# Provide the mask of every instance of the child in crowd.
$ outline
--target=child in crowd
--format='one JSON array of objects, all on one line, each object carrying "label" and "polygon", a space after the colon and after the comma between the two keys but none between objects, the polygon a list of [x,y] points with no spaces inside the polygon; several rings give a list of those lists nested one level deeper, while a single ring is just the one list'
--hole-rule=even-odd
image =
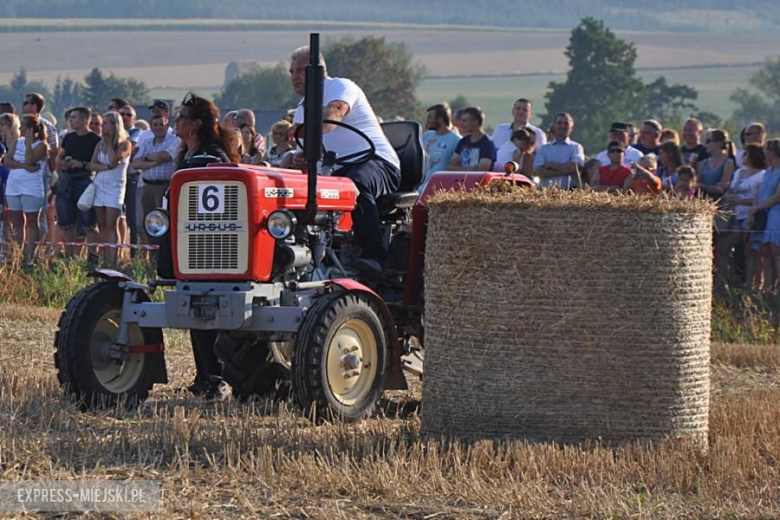
[{"label": "child in crowd", "polygon": [[589,182],[593,189],[599,191],[622,192],[624,188],[627,178],[632,174],[632,170],[623,164],[625,149],[623,143],[616,141],[611,141],[607,147],[608,157],[610,161],[609,165],[599,167],[589,178]]},{"label": "child in crowd", "polygon": [[690,200],[694,197],[696,192],[695,181],[695,171],[691,166],[685,165],[678,170],[677,177],[677,181],[674,187],[674,194],[681,199]]},{"label": "child in crowd", "polygon": [[624,188],[636,194],[644,194],[657,195],[661,192],[662,186],[661,179],[655,175],[657,168],[657,156],[654,154],[646,154],[634,166],[634,173],[625,180]]}]

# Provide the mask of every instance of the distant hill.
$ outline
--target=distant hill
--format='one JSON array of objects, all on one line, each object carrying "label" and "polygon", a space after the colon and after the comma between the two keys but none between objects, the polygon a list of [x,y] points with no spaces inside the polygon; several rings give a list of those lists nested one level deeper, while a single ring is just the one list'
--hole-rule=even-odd
[{"label": "distant hill", "polygon": [[[498,26],[502,27],[573,28],[584,16],[592,16],[602,20],[612,29],[637,30],[744,32],[768,33],[780,30],[780,2],[776,0],[754,0],[748,4],[725,0],[655,0],[648,2],[617,0],[548,0],[544,2],[518,2],[514,0],[400,0],[381,2],[367,2],[363,0],[306,0],[294,2],[281,2],[277,0],[146,0],[135,2],[118,2],[111,0],[3,0],[0,4],[0,18],[102,18],[167,19],[208,18],[259,20],[302,20]],[[643,4],[651,5],[652,9],[643,8]]]}]

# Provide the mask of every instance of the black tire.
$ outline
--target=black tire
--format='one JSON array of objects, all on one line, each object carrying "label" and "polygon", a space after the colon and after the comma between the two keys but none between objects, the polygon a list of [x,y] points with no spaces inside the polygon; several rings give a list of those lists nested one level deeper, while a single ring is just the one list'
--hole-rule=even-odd
[{"label": "black tire", "polygon": [[268,344],[264,341],[243,341],[230,338],[226,333],[219,333],[214,348],[217,356],[223,364],[222,377],[232,388],[234,397],[240,400],[246,400],[252,397],[272,397],[276,399],[284,398],[289,392],[290,371],[273,361]]},{"label": "black tire", "polygon": [[[375,302],[364,294],[338,291],[322,297],[311,308],[307,314],[295,342],[292,362],[293,392],[297,402],[307,415],[315,419],[337,419],[347,422],[354,422],[370,416],[382,395],[388,368],[390,338],[387,324]],[[348,361],[359,364],[357,368],[349,365]],[[352,376],[356,381],[349,381],[348,376]],[[339,358],[343,364],[334,364]],[[357,357],[348,360],[350,354]],[[342,338],[345,344],[343,350],[341,343]],[[348,351],[356,346],[358,350]]]},{"label": "black tire", "polygon": [[[59,381],[69,395],[80,401],[82,408],[105,408],[121,403],[133,406],[146,399],[151,388],[165,370],[163,353],[131,354],[131,358],[126,361],[113,360],[109,361],[102,360],[92,353],[99,351],[98,346],[111,339],[113,329],[118,330],[118,318],[121,313],[124,292],[115,282],[100,282],[84,288],[71,299],[60,318],[55,339],[55,362]],[[163,344],[162,330],[131,326],[130,335],[131,344]]]}]

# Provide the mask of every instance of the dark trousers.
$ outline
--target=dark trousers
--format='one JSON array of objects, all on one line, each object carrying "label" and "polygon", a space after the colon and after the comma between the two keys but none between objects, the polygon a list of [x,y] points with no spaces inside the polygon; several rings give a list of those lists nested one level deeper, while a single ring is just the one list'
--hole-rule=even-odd
[{"label": "dark trousers", "polygon": [[337,171],[334,175],[351,178],[359,191],[356,207],[352,212],[353,230],[358,243],[363,251],[362,257],[373,259],[384,265],[387,252],[381,233],[379,214],[376,201],[379,197],[395,192],[400,184],[400,170],[382,158],[377,157],[363,164],[343,168]]},{"label": "dark trousers", "polygon": [[[137,214],[138,212],[137,193],[139,173],[127,174],[126,190],[124,203],[125,207],[126,221],[130,234],[130,243],[134,245],[138,244]],[[136,250],[131,248],[131,256],[135,257]]]},{"label": "dark trousers", "polygon": [[218,334],[212,330],[191,330],[190,333],[194,359],[196,366],[196,374],[195,381],[208,381],[210,376],[221,377],[222,371],[222,366],[214,350],[214,345]]}]

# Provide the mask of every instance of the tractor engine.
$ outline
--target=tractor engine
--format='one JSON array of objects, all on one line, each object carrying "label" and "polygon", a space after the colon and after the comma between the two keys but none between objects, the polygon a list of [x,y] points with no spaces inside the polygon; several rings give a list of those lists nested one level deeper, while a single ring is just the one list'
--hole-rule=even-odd
[{"label": "tractor engine", "polygon": [[[178,280],[234,280],[262,282],[298,279],[296,271],[306,269],[312,261],[314,244],[338,231],[348,231],[351,227],[350,211],[354,209],[358,192],[352,181],[346,178],[322,177],[317,184],[317,213],[312,224],[298,226],[306,209],[307,193],[307,177],[284,170],[219,163],[197,169],[180,171],[173,178],[169,194],[170,237],[174,277]],[[321,261],[321,251],[315,251],[314,260]]]}]

